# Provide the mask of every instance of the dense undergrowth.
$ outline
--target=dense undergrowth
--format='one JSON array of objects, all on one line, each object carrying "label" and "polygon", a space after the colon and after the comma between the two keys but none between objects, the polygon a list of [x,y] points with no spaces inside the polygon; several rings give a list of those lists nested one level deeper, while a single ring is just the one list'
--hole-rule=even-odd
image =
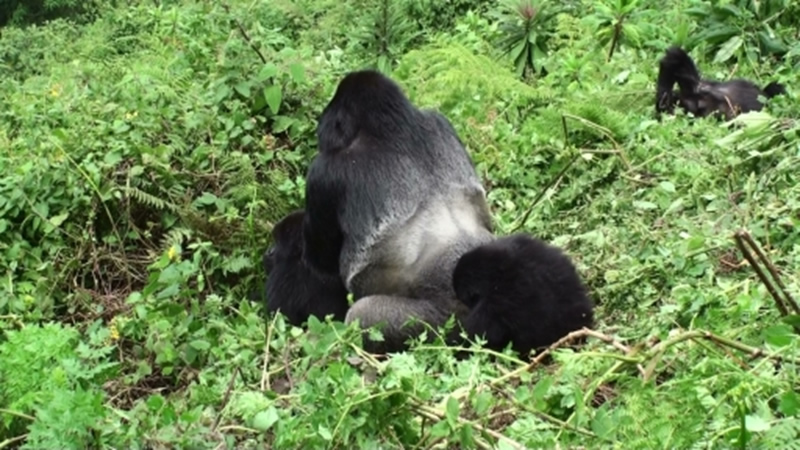
[{"label": "dense undergrowth", "polygon": [[[797,106],[800,6],[791,1],[629,0],[542,2],[526,9],[527,2],[329,0],[196,2],[166,1],[114,3],[48,1],[6,13],[0,50],[0,448],[476,448],[800,448],[799,340],[792,314],[784,315],[733,239],[744,229],[774,264],[785,292],[800,300],[800,143]],[[341,324],[312,321],[307,331],[287,326],[280,317],[265,321],[258,293],[265,279],[259,264],[273,223],[303,203],[305,169],[315,152],[315,119],[345,72],[378,66],[400,82],[417,105],[437,108],[452,120],[484,180],[499,234],[523,229],[563,247],[574,258],[598,305],[596,333],[579,349],[556,348],[552,361],[527,362],[475,348],[473,358],[456,362],[452,350],[437,344],[419,345],[407,353],[379,359],[360,350],[355,332]],[[654,120],[654,85],[660,54],[673,42],[689,48],[707,77],[783,81],[790,90],[762,112],[740,117],[736,126],[680,115]]]}]

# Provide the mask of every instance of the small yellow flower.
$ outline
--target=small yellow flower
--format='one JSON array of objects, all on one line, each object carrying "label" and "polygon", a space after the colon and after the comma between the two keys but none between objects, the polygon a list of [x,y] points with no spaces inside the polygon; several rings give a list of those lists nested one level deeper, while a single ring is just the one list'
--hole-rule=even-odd
[{"label": "small yellow flower", "polygon": [[57,84],[53,86],[50,91],[50,95],[53,97],[59,97],[59,96],[61,92],[61,88],[60,84]]},{"label": "small yellow flower", "polygon": [[129,120],[138,116],[138,111],[134,111],[131,113],[126,113],[125,116],[126,119]]},{"label": "small yellow flower", "polygon": [[110,333],[110,337],[112,341],[116,341],[120,339],[120,334],[118,328],[116,324],[112,322],[109,327]]},{"label": "small yellow flower", "polygon": [[178,254],[178,252],[174,245],[168,250],[168,258],[172,261],[173,261],[177,258]]}]

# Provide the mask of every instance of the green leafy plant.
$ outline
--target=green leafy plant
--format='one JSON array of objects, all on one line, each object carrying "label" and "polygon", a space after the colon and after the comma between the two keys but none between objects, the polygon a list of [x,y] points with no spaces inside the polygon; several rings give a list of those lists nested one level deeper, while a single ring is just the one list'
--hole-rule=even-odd
[{"label": "green leafy plant", "polygon": [[637,11],[641,7],[640,0],[610,0],[596,3],[595,10],[593,16],[596,21],[596,28],[595,36],[598,40],[598,45],[609,45],[607,60],[611,59],[619,46],[625,44],[635,46],[640,44],[641,32],[634,19]]},{"label": "green leafy plant", "polygon": [[95,330],[99,345],[80,342],[80,337],[76,330],[51,323],[43,326],[29,326],[17,331],[6,332],[5,341],[0,344],[0,377],[3,381],[0,391],[0,401],[4,406],[0,431],[0,437],[23,435],[22,430],[27,429],[25,448],[62,447],[81,448],[95,441],[94,432],[98,431],[107,411],[103,406],[104,395],[97,387],[115,373],[116,363],[106,361],[112,349],[101,342],[109,337],[108,330]]},{"label": "green leafy plant", "polygon": [[714,55],[714,63],[723,63],[735,57],[755,61],[761,56],[773,56],[780,57],[788,52],[790,43],[796,38],[788,29],[800,24],[797,17],[800,10],[796,2],[781,0],[754,1],[750,0],[734,0],[729,2],[694,2],[685,12],[698,21],[698,32],[694,34],[691,45],[706,44],[708,53]]},{"label": "green leafy plant", "polygon": [[374,23],[371,32],[366,35],[364,41],[367,47],[375,56],[375,64],[379,69],[389,72],[397,60],[407,49],[420,33],[414,24],[403,12],[401,4],[395,1],[387,0],[380,0],[376,6],[372,19]]},{"label": "green leafy plant", "polygon": [[494,13],[500,24],[499,30],[501,35],[499,46],[503,54],[511,57],[518,76],[524,78],[547,72],[541,62],[549,52],[548,43],[555,27],[554,18],[560,11],[558,4],[550,1],[518,0],[502,0],[498,11]]}]

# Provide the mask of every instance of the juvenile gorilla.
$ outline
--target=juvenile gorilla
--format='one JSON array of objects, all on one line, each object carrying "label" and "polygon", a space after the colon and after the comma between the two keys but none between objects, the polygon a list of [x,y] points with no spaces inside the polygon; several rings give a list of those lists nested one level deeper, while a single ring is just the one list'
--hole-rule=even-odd
[{"label": "juvenile gorilla", "polygon": [[499,239],[476,248],[464,254],[458,262],[453,275],[453,285],[459,300],[469,307],[470,311],[461,324],[469,337],[484,336],[490,349],[501,350],[511,341],[514,350],[524,355],[535,349],[549,346],[572,331],[593,326],[593,305],[575,267],[570,260],[561,250],[538,239],[522,234],[518,234]]},{"label": "juvenile gorilla", "polygon": [[319,151],[308,171],[306,183],[306,214],[304,223],[305,257],[311,268],[323,274],[340,277],[356,300],[346,316],[347,324],[358,319],[363,328],[385,322],[383,351],[402,350],[402,344],[416,329],[403,327],[407,319],[414,317],[435,327],[441,325],[452,313],[463,314],[466,308],[455,297],[451,277],[458,258],[465,252],[492,239],[491,220],[483,188],[468,155],[450,122],[438,112],[417,109],[392,80],[374,70],[351,72],[340,82],[333,97],[320,116],[317,130]]},{"label": "juvenile gorilla", "polygon": [[[729,120],[741,113],[760,110],[764,107],[759,99],[759,95],[769,98],[785,93],[784,86],[776,82],[771,82],[762,90],[752,82],[744,79],[736,79],[724,82],[702,79],[694,62],[684,50],[678,47],[670,47],[660,62],[657,85],[656,106],[657,115],[666,112],[672,114],[676,105],[698,117],[704,117],[713,114]],[[680,87],[678,92],[672,91],[676,81]]]},{"label": "juvenile gorilla", "polygon": [[304,216],[303,209],[290,213],[274,226],[272,233],[274,244],[263,256],[263,264],[268,276],[266,284],[267,312],[273,313],[279,310],[292,325],[300,326],[312,315],[322,320],[327,315],[332,315],[335,320],[344,321],[348,307],[347,292],[339,277],[321,274],[309,269],[302,259],[303,245],[302,225]]}]

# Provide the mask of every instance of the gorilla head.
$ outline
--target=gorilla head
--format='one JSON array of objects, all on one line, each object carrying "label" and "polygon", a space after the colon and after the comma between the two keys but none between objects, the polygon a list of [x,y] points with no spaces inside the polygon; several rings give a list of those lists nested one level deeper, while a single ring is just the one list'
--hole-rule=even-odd
[{"label": "gorilla head", "polygon": [[343,321],[348,308],[347,291],[338,276],[332,276],[318,273],[309,269],[303,260],[303,244],[302,225],[304,213],[301,209],[289,214],[276,224],[272,232],[274,244],[263,256],[263,266],[268,275],[266,286],[267,311],[271,313],[280,311],[292,325],[300,326],[312,315],[322,320],[327,315],[332,315],[335,320]]},{"label": "gorilla head", "polygon": [[549,346],[572,331],[593,326],[593,305],[573,264],[559,249],[542,241],[522,234],[497,239],[467,252],[459,260],[453,275],[453,285],[458,298],[471,309],[462,325],[468,336],[484,336],[490,349],[500,350],[510,343],[515,350],[525,355],[534,349]]}]

